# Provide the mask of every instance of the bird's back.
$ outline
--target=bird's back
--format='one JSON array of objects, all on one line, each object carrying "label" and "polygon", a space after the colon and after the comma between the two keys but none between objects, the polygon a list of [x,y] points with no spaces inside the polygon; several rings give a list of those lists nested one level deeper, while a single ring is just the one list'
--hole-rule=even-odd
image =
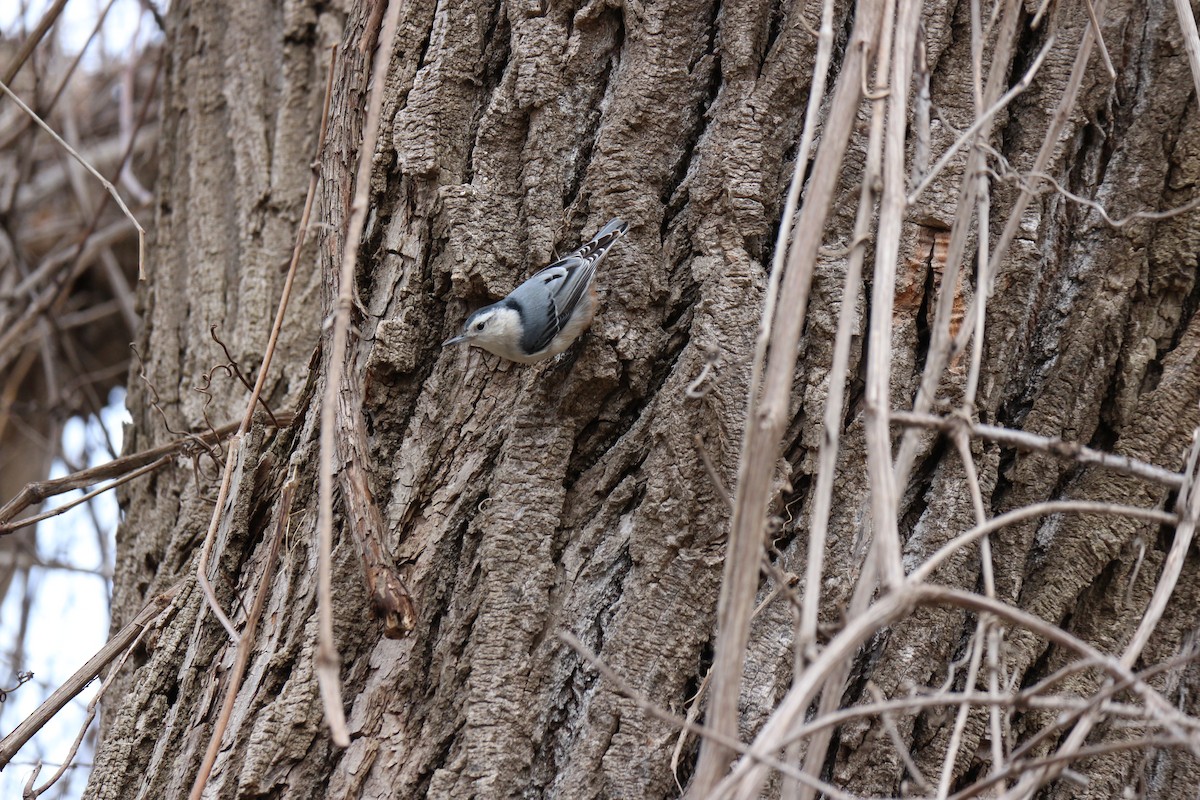
[{"label": "bird's back", "polygon": [[527,353],[534,354],[546,349],[560,332],[573,322],[572,328],[582,329],[591,320],[573,320],[576,311],[591,310],[592,303],[581,304],[593,279],[597,267],[612,246],[628,229],[627,222],[616,217],[601,229],[593,238],[576,250],[540,271],[516,288],[509,296],[514,308],[521,313],[525,334],[521,344]]}]

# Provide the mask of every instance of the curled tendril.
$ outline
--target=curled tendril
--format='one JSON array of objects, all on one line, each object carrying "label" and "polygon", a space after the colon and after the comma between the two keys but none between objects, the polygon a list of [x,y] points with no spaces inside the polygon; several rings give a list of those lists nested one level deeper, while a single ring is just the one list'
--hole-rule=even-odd
[{"label": "curled tendril", "polygon": [[0,688],[0,703],[6,702],[9,694],[28,682],[34,677],[34,673],[30,671],[23,671],[17,673],[16,677],[17,681],[16,685],[10,688]]}]

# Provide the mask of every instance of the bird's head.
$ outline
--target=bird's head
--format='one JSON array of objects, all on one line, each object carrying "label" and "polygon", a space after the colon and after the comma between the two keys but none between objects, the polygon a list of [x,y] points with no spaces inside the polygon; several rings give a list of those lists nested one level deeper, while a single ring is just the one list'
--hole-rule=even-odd
[{"label": "bird's head", "polygon": [[471,314],[464,323],[461,333],[443,342],[443,347],[456,344],[466,343],[482,348],[500,356],[514,360],[514,354],[518,354],[522,335],[520,315],[516,310],[500,304],[494,304],[480,309]]}]

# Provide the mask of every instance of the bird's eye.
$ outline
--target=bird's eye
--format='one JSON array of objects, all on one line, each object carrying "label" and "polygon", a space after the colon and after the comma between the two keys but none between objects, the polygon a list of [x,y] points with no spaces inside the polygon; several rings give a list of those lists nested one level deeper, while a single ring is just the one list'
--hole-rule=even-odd
[{"label": "bird's eye", "polygon": [[485,328],[485,324],[482,320],[474,325],[474,329],[477,331],[481,331]]}]

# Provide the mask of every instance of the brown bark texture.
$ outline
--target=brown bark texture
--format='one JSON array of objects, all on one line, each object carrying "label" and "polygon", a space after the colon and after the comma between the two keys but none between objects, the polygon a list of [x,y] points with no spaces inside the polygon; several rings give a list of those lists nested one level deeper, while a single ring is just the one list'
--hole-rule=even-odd
[{"label": "brown bark texture", "polygon": [[[141,305],[145,380],[131,377],[129,451],[157,446],[181,431],[240,419],[247,393],[218,371],[208,394],[193,389],[224,357],[210,326],[247,373],[260,362],[305,195],[331,42],[341,42],[317,213],[266,394],[273,408],[296,410],[291,428],[255,434],[218,536],[210,575],[225,611],[239,627],[263,574],[271,581],[264,619],[205,796],[218,798],[558,797],[677,797],[695,770],[697,740],[658,720],[608,682],[557,635],[570,631],[646,700],[683,717],[694,705],[711,660],[729,514],[717,481],[733,490],[766,280],[811,83],[820,4],[796,2],[522,2],[405,0],[388,72],[359,271],[348,377],[361,392],[371,486],[386,549],[412,594],[417,626],[405,639],[383,638],[339,500],[335,505],[334,620],[351,746],[331,745],[315,680],[317,437],[332,299],[353,185],[378,8],[229,1],[171,4],[157,208]],[[1093,209],[1048,190],[1030,203],[989,298],[977,406],[979,421],[1093,446],[1179,471],[1200,414],[1197,213],[1112,227]],[[192,580],[224,459],[180,463],[124,490],[113,629],[132,619],[152,595],[188,578],[174,608],[106,699],[103,734],[87,798],[183,798],[190,790],[228,685],[235,650]],[[1113,218],[1182,205],[1200,192],[1200,113],[1176,18],[1167,4],[1121,0],[1098,8],[1115,81],[1094,54],[1046,173],[1072,192],[1101,204]],[[838,309],[849,299],[866,328],[868,301],[840,294],[867,138],[864,104],[818,262],[764,546],[766,560],[739,703],[741,740],[749,742],[793,680],[796,583],[807,559],[807,532]],[[1143,615],[1173,531],[1120,517],[1056,516],[1015,525],[992,536],[997,595],[1108,652],[1118,654]],[[589,334],[557,360],[526,367],[439,345],[466,317],[619,214],[631,227],[598,274],[601,308]],[[961,153],[904,216],[893,331],[892,402],[910,408],[925,359],[965,157]],[[921,608],[869,641],[853,660],[843,706],[956,680],[977,618],[959,609]],[[1035,30],[1035,3],[1021,11],[1008,82],[1016,83],[1052,34],[1056,41],[1031,86],[996,117],[990,143],[1016,170],[1030,170],[1088,24],[1087,3],[1056,2]],[[1171,508],[1173,495],[1136,478],[978,440],[971,444],[988,516],[1053,498],[1089,499]],[[854,338],[821,606],[822,636],[841,626],[860,568],[870,504],[863,436],[864,338]],[[900,534],[909,568],[976,520],[961,461],[947,440],[927,433],[900,498]],[[922,11],[934,160],[974,120],[969,2],[930,0]],[[1180,750],[1142,748],[1103,754],[1076,764],[1087,786],[1061,780],[1041,790],[1044,797],[1185,796],[1200,780],[1196,758]],[[898,796],[912,778],[877,716],[837,730],[823,777],[852,794]],[[1141,663],[1158,663],[1191,646],[1200,612],[1200,563],[1192,556]],[[956,712],[942,707],[892,719],[918,766],[936,779]],[[1066,664],[1063,651],[1019,627],[1005,631],[1003,680],[1029,686]],[[971,714],[953,773],[962,786],[989,768],[988,715]],[[290,469],[300,481],[279,563],[265,572],[281,488]],[[975,590],[981,582],[978,549],[966,548],[937,573],[939,583]],[[1199,674],[1187,663],[1150,681],[1195,713]],[[997,237],[1018,190],[992,159],[991,213]],[[836,77],[856,9],[842,0],[834,5]],[[1013,712],[1012,736],[1027,736],[1054,719],[1050,711]],[[952,360],[938,397],[960,396],[970,359]],[[1093,693],[1103,678],[1094,670],[1066,676],[1059,691]],[[960,313],[976,294],[970,265],[952,289]],[[1089,742],[1121,737],[1120,727],[1101,722]],[[700,392],[687,389],[715,356]],[[1049,754],[1065,729],[1039,745]]]}]

